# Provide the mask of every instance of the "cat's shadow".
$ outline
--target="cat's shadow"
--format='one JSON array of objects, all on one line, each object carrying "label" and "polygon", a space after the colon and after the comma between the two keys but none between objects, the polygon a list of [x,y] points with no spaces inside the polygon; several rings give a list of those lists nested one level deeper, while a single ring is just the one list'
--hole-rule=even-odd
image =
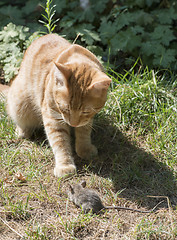
[{"label": "cat's shadow", "polygon": [[[144,148],[137,146],[137,143],[129,140],[118,128],[114,127],[105,119],[96,119],[92,136],[93,143],[99,148],[99,156],[89,161],[81,159],[74,154],[76,164],[78,171],[83,171],[84,166],[89,166],[89,170],[95,174],[102,177],[111,179],[113,182],[115,192],[122,192],[117,196],[135,202],[141,206],[151,209],[161,200],[165,200],[164,203],[160,204],[158,208],[168,207],[165,196],[169,198],[171,204],[175,206],[177,203],[177,186],[174,173],[166,164],[162,162],[151,154],[147,152]],[[38,130],[35,134],[32,139],[35,142],[49,145],[43,130]],[[147,197],[148,195],[153,196],[157,196],[157,198],[153,198]]]},{"label": "cat's shadow", "polygon": [[[94,173],[105,178],[112,179],[114,186],[116,192],[122,192],[118,196],[134,202],[149,209],[153,208],[160,201],[164,200],[164,203],[160,204],[159,207],[168,207],[166,196],[169,198],[171,204],[175,206],[177,203],[177,185],[174,173],[166,164],[162,162],[151,154],[146,151],[144,146],[143,148],[138,146],[136,142],[131,141],[115,127],[111,126],[105,118],[103,121],[97,120],[96,121],[95,131],[93,133],[93,141],[99,150],[99,156],[90,162],[90,170]],[[82,168],[84,165],[89,164],[88,161],[84,161],[76,158],[76,164],[78,168]],[[152,197],[147,197],[148,195],[153,196],[157,196],[156,198]]]}]

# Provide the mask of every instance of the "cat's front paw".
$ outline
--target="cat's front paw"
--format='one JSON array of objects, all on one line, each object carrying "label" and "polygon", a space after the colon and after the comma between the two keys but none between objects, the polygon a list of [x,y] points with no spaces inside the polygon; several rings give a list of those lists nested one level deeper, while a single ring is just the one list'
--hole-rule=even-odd
[{"label": "cat's front paw", "polygon": [[54,175],[57,177],[68,177],[66,176],[71,175],[75,173],[76,173],[76,166],[73,164],[67,164],[65,165],[60,165],[55,167],[54,170]]},{"label": "cat's front paw", "polygon": [[83,146],[76,147],[76,152],[79,157],[83,159],[88,160],[97,155],[98,155],[98,151],[96,147],[94,145],[90,144],[91,145]]}]

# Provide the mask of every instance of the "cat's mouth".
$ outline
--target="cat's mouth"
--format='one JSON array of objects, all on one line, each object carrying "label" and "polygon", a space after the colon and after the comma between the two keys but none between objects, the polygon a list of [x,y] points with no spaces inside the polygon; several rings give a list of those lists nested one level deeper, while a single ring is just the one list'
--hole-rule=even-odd
[{"label": "cat's mouth", "polygon": [[88,123],[88,121],[82,122],[77,124],[75,123],[70,122],[70,121],[65,118],[64,117],[63,115],[63,119],[69,126],[77,128],[77,127],[81,127],[87,125]]},{"label": "cat's mouth", "polygon": [[74,119],[72,118],[71,120],[69,119],[65,116],[64,115],[62,112],[61,114],[64,122],[68,124],[69,126],[77,128],[77,127],[81,127],[85,126],[89,124],[89,120],[80,121],[79,118],[77,122],[75,119],[74,117]]},{"label": "cat's mouth", "polygon": [[87,123],[83,124],[80,124],[76,126],[74,126],[70,125],[73,127],[82,127],[87,125]]},{"label": "cat's mouth", "polygon": [[67,124],[71,126],[72,127],[76,127],[74,128],[81,127],[87,125],[87,123],[82,123],[75,125],[77,124],[73,124],[69,123]]}]

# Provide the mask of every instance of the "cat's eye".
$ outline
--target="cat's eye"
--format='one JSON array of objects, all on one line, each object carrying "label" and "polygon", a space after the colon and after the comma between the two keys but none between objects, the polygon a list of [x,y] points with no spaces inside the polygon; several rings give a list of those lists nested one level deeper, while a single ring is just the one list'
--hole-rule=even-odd
[{"label": "cat's eye", "polygon": [[95,112],[99,112],[103,107],[99,107],[101,108],[95,108],[94,110]]},{"label": "cat's eye", "polygon": [[92,112],[88,111],[83,111],[82,114],[84,115],[88,115]]},{"label": "cat's eye", "polygon": [[70,110],[68,109],[64,109],[64,111],[68,113]]},{"label": "cat's eye", "polygon": [[62,112],[67,114],[71,111],[67,108],[63,109],[62,108]]}]

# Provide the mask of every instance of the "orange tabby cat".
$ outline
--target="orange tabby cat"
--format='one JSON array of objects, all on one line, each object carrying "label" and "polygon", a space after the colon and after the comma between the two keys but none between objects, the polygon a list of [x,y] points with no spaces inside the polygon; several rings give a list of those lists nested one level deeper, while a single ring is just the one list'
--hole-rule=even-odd
[{"label": "orange tabby cat", "polygon": [[77,155],[84,159],[88,159],[97,154],[97,148],[91,142],[91,138],[92,120],[94,115],[101,110],[104,105],[106,100],[107,90],[111,81],[109,77],[103,72],[103,67],[94,55],[86,49],[76,44],[71,44],[63,38],[53,34],[49,34],[34,41],[27,50],[23,59],[18,76],[14,80],[9,90],[7,100],[7,109],[9,114],[17,126],[17,134],[21,137],[30,137],[34,129],[43,125],[55,157],[55,165],[54,172],[55,176],[60,177],[76,171],[76,167],[74,163],[70,142],[70,126],[75,127],[75,147]]}]

